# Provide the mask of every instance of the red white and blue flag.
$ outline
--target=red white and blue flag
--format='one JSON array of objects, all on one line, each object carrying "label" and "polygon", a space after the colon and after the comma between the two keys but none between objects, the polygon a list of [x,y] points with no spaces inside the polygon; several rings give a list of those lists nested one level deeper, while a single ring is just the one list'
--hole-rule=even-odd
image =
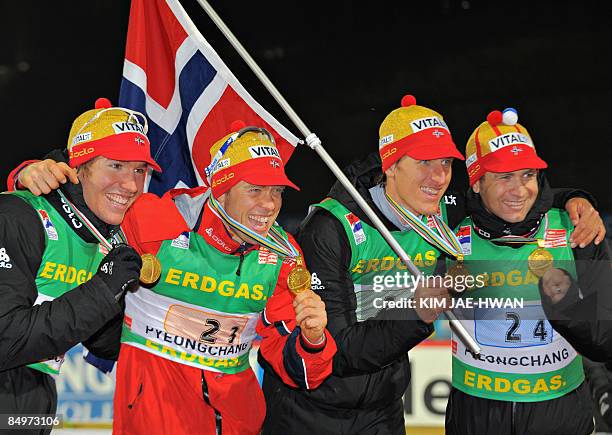
[{"label": "red white and blue flag", "polygon": [[287,162],[299,139],[285,128],[248,93],[200,33],[177,0],[132,0],[124,66],[119,102],[119,106],[139,111],[148,117],[151,153],[163,169],[163,174],[154,173],[147,190],[160,195],[172,188],[190,186],[207,185],[204,169],[210,162],[210,147],[230,132],[230,125],[235,120],[243,120],[246,124],[267,128],[274,136],[283,161]]}]

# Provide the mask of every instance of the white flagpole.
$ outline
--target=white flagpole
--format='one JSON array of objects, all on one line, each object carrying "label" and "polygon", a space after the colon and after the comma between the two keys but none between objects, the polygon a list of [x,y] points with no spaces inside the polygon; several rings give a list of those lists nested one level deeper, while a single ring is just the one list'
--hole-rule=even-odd
[{"label": "white flagpole", "polygon": [[[411,262],[407,254],[367,203],[351,183],[329,154],[325,150],[316,134],[312,133],[309,129],[265,74],[240,42],[206,0],[197,0],[208,15],[267,89],[304,136],[307,145],[317,153],[372,222],[392,249],[396,252],[414,276],[423,276],[422,272]],[[456,317],[452,311],[448,309],[445,313],[453,330],[474,355],[480,354],[481,349]]]}]

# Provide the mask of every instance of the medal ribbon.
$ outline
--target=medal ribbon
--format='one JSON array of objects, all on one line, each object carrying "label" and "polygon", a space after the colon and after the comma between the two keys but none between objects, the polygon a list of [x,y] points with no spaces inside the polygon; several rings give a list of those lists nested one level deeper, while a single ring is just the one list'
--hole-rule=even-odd
[{"label": "medal ribbon", "polygon": [[[537,244],[539,248],[544,248],[546,244],[544,239],[526,236],[519,236],[510,235],[497,238],[490,240],[494,242],[509,244],[519,243],[524,244]],[[546,213],[544,222],[545,226],[544,231],[544,236],[545,238],[548,228],[548,216]],[[531,234],[537,233],[537,229]]]},{"label": "medal ribbon", "polygon": [[109,251],[113,248],[113,244],[123,243],[128,243],[120,229],[115,235],[114,234],[112,239],[114,243],[112,244],[106,239],[103,236],[99,231],[83,213],[70,201],[67,198],[61,190],[61,189],[56,190],[59,194],[62,200],[71,210],[74,214],[81,222],[99,242],[101,245]]},{"label": "medal ribbon", "polygon": [[385,197],[394,210],[422,237],[429,243],[459,261],[463,261],[463,255],[460,244],[456,236],[444,221],[436,215],[431,216],[434,222],[435,232],[424,224],[420,218],[394,200],[385,192]]},{"label": "medal ribbon", "polygon": [[254,240],[259,244],[282,256],[294,258],[299,256],[298,252],[274,227],[270,228],[267,237],[253,231],[231,217],[227,213],[214,197],[211,195],[209,198],[210,205],[220,218],[222,220],[230,227]]}]

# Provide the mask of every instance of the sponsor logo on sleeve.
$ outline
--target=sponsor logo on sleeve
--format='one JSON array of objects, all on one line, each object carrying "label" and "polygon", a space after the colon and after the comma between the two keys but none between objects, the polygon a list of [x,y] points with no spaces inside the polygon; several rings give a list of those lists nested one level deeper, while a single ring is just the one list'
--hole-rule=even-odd
[{"label": "sponsor logo on sleeve", "polygon": [[314,290],[324,290],[325,288],[321,281],[318,277],[316,272],[311,274],[311,289]]},{"label": "sponsor logo on sleeve", "polygon": [[176,238],[171,242],[171,246],[174,247],[182,249],[189,249],[190,243],[190,234],[188,231],[184,231]]},{"label": "sponsor logo on sleeve", "polygon": [[456,234],[463,253],[465,255],[472,255],[471,238],[471,226],[467,225],[460,227]]},{"label": "sponsor logo on sleeve", "polygon": [[13,266],[10,261],[11,261],[10,258],[6,252],[6,248],[0,248],[0,268],[11,269]]},{"label": "sponsor logo on sleeve", "polygon": [[48,214],[45,210],[39,209],[38,211],[43,223],[43,226],[46,232],[49,239],[58,241],[58,235],[57,231]]},{"label": "sponsor logo on sleeve", "polygon": [[347,213],[345,217],[351,228],[355,243],[358,245],[366,241],[366,236],[362,224],[360,220],[357,216],[352,213]]}]

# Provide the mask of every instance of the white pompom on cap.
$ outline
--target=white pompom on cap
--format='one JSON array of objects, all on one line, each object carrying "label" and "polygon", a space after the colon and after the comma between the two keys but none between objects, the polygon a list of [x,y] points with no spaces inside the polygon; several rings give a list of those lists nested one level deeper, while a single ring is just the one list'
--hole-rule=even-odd
[{"label": "white pompom on cap", "polygon": [[507,108],[503,110],[502,118],[502,122],[506,125],[510,125],[511,126],[516,124],[518,120],[518,113],[516,109],[512,108]]}]

